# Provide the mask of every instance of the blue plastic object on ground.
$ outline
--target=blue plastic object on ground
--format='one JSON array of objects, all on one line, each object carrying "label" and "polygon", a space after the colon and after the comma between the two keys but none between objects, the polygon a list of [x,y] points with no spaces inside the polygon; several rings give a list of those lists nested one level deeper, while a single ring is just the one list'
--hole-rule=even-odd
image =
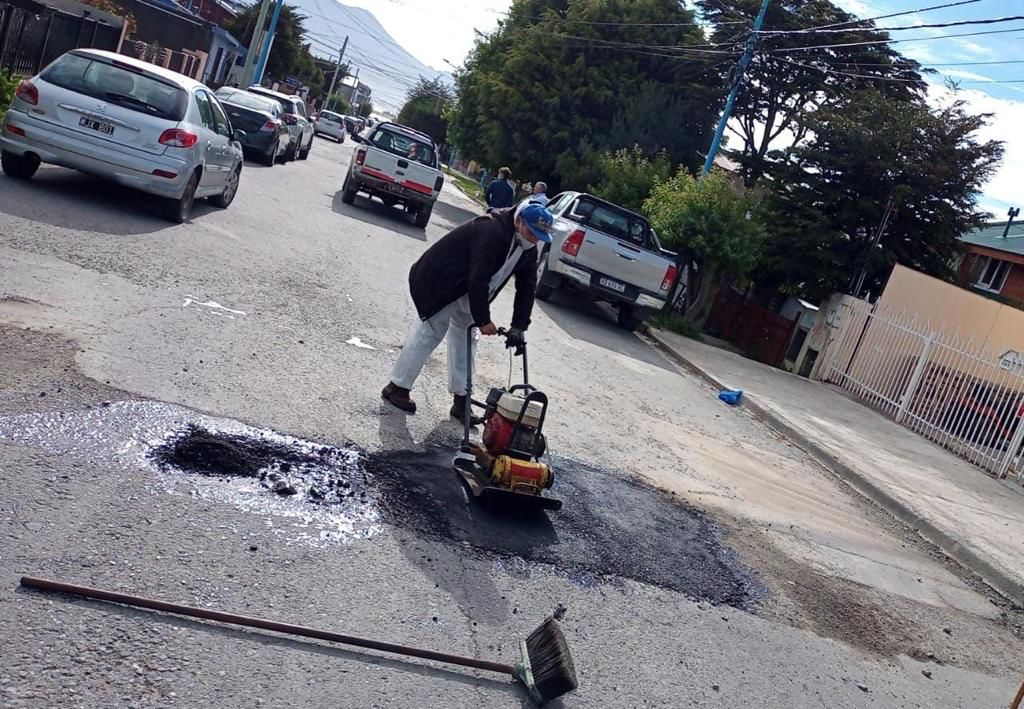
[{"label": "blue plastic object on ground", "polygon": [[728,389],[720,392],[718,396],[719,399],[732,406],[738,406],[741,402],[743,391],[741,390],[728,390]]}]

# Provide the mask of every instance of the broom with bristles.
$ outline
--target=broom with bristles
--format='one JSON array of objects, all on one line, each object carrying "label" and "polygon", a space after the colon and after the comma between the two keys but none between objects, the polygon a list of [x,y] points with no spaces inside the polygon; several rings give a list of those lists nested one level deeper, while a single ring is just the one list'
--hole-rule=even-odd
[{"label": "broom with bristles", "polygon": [[549,617],[520,644],[522,659],[515,665],[505,664],[350,636],[303,626],[166,602],[148,598],[34,577],[24,576],[21,580],[21,586],[76,595],[89,598],[242,626],[313,638],[390,653],[409,656],[509,675],[522,682],[535,702],[540,705],[577,688],[577,682],[574,667],[566,642],[554,618]]}]

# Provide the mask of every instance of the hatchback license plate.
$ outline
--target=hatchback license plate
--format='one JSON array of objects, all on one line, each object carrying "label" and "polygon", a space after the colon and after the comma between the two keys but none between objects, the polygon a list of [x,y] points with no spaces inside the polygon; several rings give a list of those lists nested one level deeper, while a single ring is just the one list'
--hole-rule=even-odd
[{"label": "hatchback license plate", "polygon": [[79,122],[81,126],[95,130],[106,135],[112,135],[114,131],[114,126],[110,124],[94,120],[85,117],[81,117]]},{"label": "hatchback license plate", "polygon": [[625,291],[625,284],[603,277],[599,277],[599,283],[601,286],[620,293]]}]

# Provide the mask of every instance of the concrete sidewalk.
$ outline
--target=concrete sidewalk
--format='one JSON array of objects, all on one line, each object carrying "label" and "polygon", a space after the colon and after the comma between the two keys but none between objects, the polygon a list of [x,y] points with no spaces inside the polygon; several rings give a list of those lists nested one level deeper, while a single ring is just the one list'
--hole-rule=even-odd
[{"label": "concrete sidewalk", "polygon": [[865,496],[896,516],[1007,597],[1024,606],[1024,491],[1012,478],[1002,482],[865,406],[838,389],[797,376],[669,332],[652,329],[648,333],[668,355],[718,388],[743,389],[745,407],[791,440]]}]

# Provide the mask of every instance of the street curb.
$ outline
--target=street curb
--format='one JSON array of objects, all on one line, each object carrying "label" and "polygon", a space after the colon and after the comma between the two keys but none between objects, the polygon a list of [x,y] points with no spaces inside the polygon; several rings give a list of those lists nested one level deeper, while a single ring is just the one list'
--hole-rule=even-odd
[{"label": "street curb", "polygon": [[[956,538],[939,528],[880,486],[830,453],[822,446],[807,437],[780,417],[761,406],[745,392],[740,405],[760,421],[778,432],[858,493],[910,527],[928,542],[936,546],[946,555],[974,574],[1001,595],[1017,605],[1024,607],[1024,585],[960,543]],[[686,370],[720,391],[728,387],[706,371],[676,351],[662,338],[657,330],[645,325],[642,331],[653,343],[657,349]]]}]

